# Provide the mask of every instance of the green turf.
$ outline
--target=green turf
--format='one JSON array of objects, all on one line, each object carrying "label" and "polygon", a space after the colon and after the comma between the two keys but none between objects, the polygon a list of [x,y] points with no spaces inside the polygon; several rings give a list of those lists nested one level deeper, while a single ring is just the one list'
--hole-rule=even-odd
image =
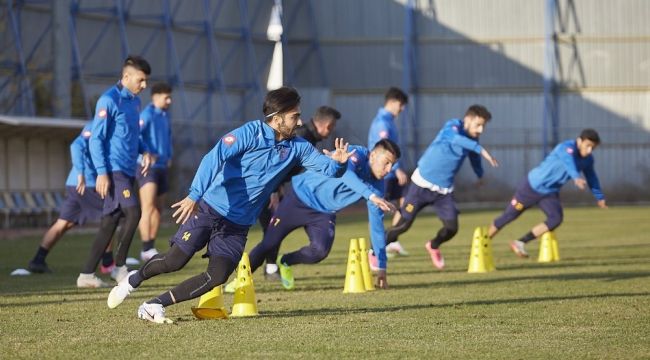
[{"label": "green turf", "polygon": [[[442,248],[448,268],[441,272],[434,270],[422,244],[438,230],[439,222],[430,215],[422,215],[401,241],[413,255],[389,261],[389,290],[357,294],[342,294],[349,238],[368,234],[364,215],[340,215],[336,241],[330,256],[319,265],[295,266],[296,288],[293,292],[283,291],[278,283],[266,282],[259,273],[254,276],[260,317],[209,321],[195,321],[190,310],[194,300],[167,308],[174,325],[158,325],[136,319],[137,305],[204,269],[207,262],[197,256],[181,271],[152,278],[115,310],[106,307],[107,290],[77,290],[74,283],[93,235],[71,235],[65,238],[47,259],[55,274],[12,277],[8,275],[15,267],[24,267],[38,245],[37,237],[1,241],[0,261],[0,358],[105,358],[177,358],[448,358],[457,359],[650,358],[650,207],[620,207],[604,211],[596,208],[566,208],[564,225],[557,231],[561,262],[541,265],[535,259],[521,260],[508,251],[507,241],[522,234],[542,216],[538,211],[530,211],[508,227],[493,242],[497,272],[485,274],[466,274],[473,227],[490,223],[497,211],[462,213],[460,233]],[[283,246],[283,250],[298,248],[306,239],[302,231],[291,236]],[[260,238],[256,228],[250,232],[248,249]],[[537,254],[537,241],[527,247],[533,256]],[[231,307],[232,295],[225,295],[226,307]],[[175,229],[169,228],[161,238],[165,238]]]}]

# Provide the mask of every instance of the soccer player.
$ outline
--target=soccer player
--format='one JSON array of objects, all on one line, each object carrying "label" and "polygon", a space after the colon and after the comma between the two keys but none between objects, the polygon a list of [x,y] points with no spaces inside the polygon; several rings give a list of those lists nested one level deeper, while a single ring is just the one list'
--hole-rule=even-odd
[{"label": "soccer player", "polygon": [[179,270],[192,258],[193,254],[207,245],[209,261],[206,271],[186,280],[177,286],[142,304],[138,310],[139,318],[158,323],[170,323],[164,314],[167,306],[198,297],[225,282],[240,260],[244,249],[249,228],[256,220],[270,194],[296,165],[321,172],[328,176],[342,176],[346,169],[345,164],[354,151],[347,152],[348,145],[341,139],[335,139],[335,152],[327,152],[331,158],[322,154],[307,141],[295,136],[295,129],[300,123],[300,96],[294,88],[283,87],[267,93],[263,107],[264,120],[251,121],[223,136],[201,162],[186,198],[172,205],[176,210],[173,215],[182,225],[172,239],[172,246],[166,254],[157,254],[137,271],[133,271],[109,293],[107,303],[110,308],[116,307],[136,288],[145,280],[157,275]]},{"label": "soccer player", "polygon": [[[337,122],[341,117],[340,111],[328,106],[320,106],[314,114],[311,120],[302,126],[296,129],[296,135],[303,138],[315,146],[319,142],[327,138],[334,131]],[[284,182],[272,195],[268,205],[264,206],[259,218],[259,222],[264,233],[265,233],[271,217],[277,206],[281,198],[282,189],[284,186]],[[269,249],[266,253],[266,263],[264,275],[268,279],[279,279],[278,267],[276,261],[279,250],[279,245],[274,249]],[[286,183],[290,182],[290,176],[298,173],[303,170],[299,168],[293,170],[285,181]]]},{"label": "soccer player", "polygon": [[99,231],[92,246],[89,256],[77,280],[77,286],[92,288],[107,286],[104,282],[95,276],[95,271],[104,250],[110,241],[121,218],[125,220],[118,238],[115,257],[116,267],[111,275],[118,282],[129,274],[125,263],[130,244],[139,222],[141,211],[134,187],[136,164],[139,152],[143,153],[142,172],[146,173],[155,158],[140,140],[139,115],[140,100],[137,96],[146,86],[147,79],[151,70],[147,60],[137,56],[130,56],[124,61],[121,80],[105,92],[98,100],[89,143],[91,159],[97,171],[96,190],[104,201]]},{"label": "soccer player", "polygon": [[172,153],[172,135],[168,109],[172,102],[172,89],[167,83],[157,83],[152,86],[151,93],[151,102],[140,114],[140,121],[141,137],[147,148],[156,154],[157,160],[145,174],[142,170],[142,155],[138,160],[138,170],[136,176],[138,182],[142,216],[139,223],[139,227],[142,243],[141,260],[145,262],[158,253],[155,247],[155,241],[160,223],[161,210],[164,203],[164,194],[169,190],[168,169],[171,165]]},{"label": "soccer player", "polygon": [[[97,173],[89,155],[88,142],[91,134],[89,122],[84,128],[78,137],[71,143],[70,148],[72,167],[66,181],[66,196],[59,210],[59,217],[43,236],[41,243],[34,257],[28,264],[28,269],[33,273],[50,273],[51,271],[45,260],[49,252],[64,235],[69,230],[77,225],[82,225],[88,221],[95,222],[100,219],[103,205],[103,201],[94,188]],[[114,266],[112,251],[104,252],[102,259],[101,273],[109,273]]]},{"label": "soccer player", "polygon": [[[536,205],[547,215],[545,221],[536,225],[527,233],[517,240],[510,242],[510,248],[519,257],[529,257],[524,245],[537,238],[544,233],[555,229],[563,222],[563,211],[559,197],[559,192],[562,186],[571,180],[582,191],[588,186],[597,201],[597,205],[601,208],[607,208],[605,197],[601,190],[598,178],[594,169],[594,160],[592,152],[600,143],[599,133],[592,129],[584,129],[576,139],[567,140],[557,145],[551,153],[535,168],[531,170],[516,191],[510,203],[501,215],[495,219],[488,229],[488,235],[491,239],[506,225],[517,218],[530,207]],[[582,172],[585,178],[580,177]]]},{"label": "soccer player", "polygon": [[425,246],[431,257],[434,266],[439,269],[444,269],[444,259],[439,249],[441,244],[453,238],[458,230],[458,212],[453,195],[454,188],[453,184],[455,176],[459,170],[465,158],[469,156],[470,162],[475,173],[479,179],[479,185],[482,181],[483,171],[481,160],[481,156],[487,160],[493,167],[499,166],[497,162],[486,149],[479,144],[478,140],[491,116],[488,110],[483,105],[472,105],[466,111],[463,119],[452,119],[446,122],[436,137],[419,160],[418,165],[411,178],[411,183],[407,191],[403,205],[400,209],[401,218],[397,224],[387,232],[387,243],[396,241],[398,237],[410,228],[418,212],[428,205],[433,206],[443,225],[434,238],[426,242]]},{"label": "soccer player", "polygon": [[[404,109],[408,101],[408,97],[401,89],[394,87],[390,87],[385,94],[385,101],[383,106],[378,111],[370,126],[368,134],[368,148],[372,149],[377,142],[382,139],[388,139],[399,145],[399,136],[395,120]],[[408,177],[398,161],[395,165],[393,170],[385,179],[385,197],[390,201],[397,201],[400,207],[403,203],[404,199],[404,190],[408,181]],[[398,241],[389,244],[387,249],[388,253],[404,256],[408,256],[408,253]],[[401,214],[396,212],[391,223],[394,227],[399,220]]]},{"label": "soccer player", "polygon": [[[309,238],[309,245],[298,250],[281,256],[278,260],[283,288],[294,289],[294,279],[291,266],[299,264],[315,264],[326,258],[330,251],[335,237],[336,212],[354,203],[363,197],[367,200],[372,245],[379,258],[378,286],[386,289],[386,265],[385,238],[383,222],[383,211],[395,211],[394,205],[383,198],[384,177],[388,174],[400,155],[399,147],[393,142],[387,139],[383,139],[376,143],[372,152],[361,146],[351,146],[355,153],[348,162],[345,174],[340,178],[330,178],[312,171],[307,171],[293,177],[284,197],[272,217],[263,239],[250,253],[251,270],[254,271],[261,265],[266,253],[278,249],[284,239],[295,229],[303,227]],[[229,290],[234,291],[233,287],[229,285]]]}]

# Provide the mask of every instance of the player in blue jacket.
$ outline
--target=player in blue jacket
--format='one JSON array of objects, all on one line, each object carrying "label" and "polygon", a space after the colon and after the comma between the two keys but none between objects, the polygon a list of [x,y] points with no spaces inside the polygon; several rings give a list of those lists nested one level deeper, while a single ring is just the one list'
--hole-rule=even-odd
[{"label": "player in blue jacket", "polygon": [[[87,222],[95,222],[100,220],[103,205],[103,201],[94,188],[97,174],[88,150],[88,141],[91,135],[90,124],[89,122],[70,146],[72,166],[66,181],[66,196],[59,210],[59,217],[43,236],[41,243],[33,259],[29,262],[28,269],[34,273],[47,273],[52,272],[45,261],[47,255],[65,233],[76,225],[82,225]],[[112,255],[109,260],[107,266],[112,264]]]},{"label": "player in blue jacket", "polygon": [[[398,130],[395,121],[406,106],[408,102],[408,96],[400,88],[392,87],[387,90],[383,107],[380,108],[371,123],[368,134],[368,148],[372,149],[377,142],[382,139],[388,139],[400,145]],[[408,180],[408,176],[398,161],[394,166],[392,172],[385,177],[385,198],[391,201],[396,201],[400,207],[404,200],[404,195]],[[398,241],[389,244],[387,250],[389,254],[397,254],[403,256],[408,256],[408,253]],[[401,214],[397,211],[392,220],[392,225],[395,226],[399,220]]]},{"label": "player in blue jacket", "polygon": [[125,219],[117,242],[115,259],[116,267],[111,275],[118,282],[129,274],[125,262],[133,236],[137,228],[141,212],[134,186],[137,157],[139,153],[143,154],[143,172],[147,171],[154,158],[140,140],[139,115],[140,100],[137,96],[146,86],[147,78],[151,71],[149,64],[145,59],[137,56],[130,56],[124,61],[121,80],[105,92],[98,100],[92,126],[92,132],[89,142],[90,155],[97,171],[96,190],[104,202],[100,227],[87,260],[77,280],[77,287],[101,287],[107,285],[93,274],[101,258],[114,233],[121,218]]},{"label": "player in blue jacket", "polygon": [[458,230],[458,210],[453,197],[454,185],[454,179],[466,157],[470,157],[470,162],[475,173],[481,183],[483,176],[483,169],[481,163],[481,157],[485,158],[494,167],[498,166],[497,162],[486,149],[479,144],[478,140],[491,116],[488,110],[482,105],[472,105],[467,110],[462,120],[454,119],[447,121],[436,137],[419,160],[418,165],[411,178],[411,183],[407,191],[404,203],[400,210],[402,217],[396,226],[387,231],[387,243],[396,241],[398,237],[410,228],[418,212],[428,205],[433,206],[443,225],[434,238],[426,242],[425,246],[431,257],[434,266],[439,269],[444,269],[444,259],[439,249],[441,244],[453,238]]},{"label": "player in blue jacket", "polygon": [[[326,258],[330,251],[335,237],[336,213],[364,197],[367,201],[372,246],[375,252],[379,255],[378,286],[386,289],[386,265],[385,240],[383,221],[383,212],[396,210],[393,204],[383,198],[384,188],[383,178],[388,174],[400,155],[399,147],[393,142],[387,139],[383,139],[376,143],[372,151],[360,146],[351,146],[355,153],[348,162],[347,169],[342,178],[330,178],[313,171],[307,171],[293,177],[291,183],[273,215],[262,240],[250,253],[251,270],[255,271],[262,263],[267,253],[279,248],[283,240],[295,229],[303,227],[309,238],[309,245],[298,250],[279,257],[278,262],[283,288],[294,289],[294,278],[291,266],[298,264],[315,264]],[[229,284],[228,289],[234,292],[234,287]]]},{"label": "player in blue jacket", "polygon": [[133,271],[110,292],[107,303],[110,308],[116,307],[136,288],[145,280],[157,275],[180,270],[196,252],[207,246],[209,261],[206,271],[183,282],[177,286],[144,303],[139,307],[138,314],[140,318],[159,323],[170,323],[164,314],[166,306],[198,297],[225,282],[241,259],[250,226],[255,222],[263,206],[285,176],[297,165],[320,172],[328,176],[341,176],[345,172],[347,160],[354,152],[347,152],[348,145],[341,139],[335,139],[335,150],[326,157],[304,139],[295,136],[296,127],[300,125],[300,97],[296,89],[285,87],[267,93],[263,108],[264,119],[249,122],[222,137],[215,146],[202,160],[186,198],[171,206],[176,209],[173,215],[181,225],[171,241],[172,245],[167,254],[157,254],[137,271]]},{"label": "player in blue jacket", "polygon": [[172,89],[167,83],[157,83],[152,86],[151,93],[151,102],[140,114],[140,133],[141,139],[152,152],[156,154],[156,161],[145,174],[142,170],[142,155],[138,160],[138,170],[136,176],[138,182],[142,216],[139,223],[139,230],[142,242],[141,258],[144,263],[159,252],[155,249],[155,240],[159,228],[161,210],[165,201],[164,195],[169,189],[168,169],[171,165],[172,153],[172,138],[171,127],[168,109],[172,102]]},{"label": "player in blue jacket", "polygon": [[[535,239],[544,233],[555,229],[563,222],[563,211],[559,197],[559,191],[564,184],[571,181],[582,191],[588,186],[597,201],[597,205],[601,208],[607,208],[605,197],[601,190],[600,184],[594,168],[593,150],[600,144],[600,136],[594,129],[584,129],[576,139],[568,140],[558,144],[550,154],[535,168],[531,170],[516,191],[510,203],[501,215],[495,219],[488,230],[488,235],[491,239],[506,225],[517,218],[530,207],[536,205],[547,215],[545,221],[536,225],[520,239],[510,242],[510,247],[513,252],[520,257],[529,257],[525,249],[525,244]],[[582,172],[585,178],[580,177]]]}]

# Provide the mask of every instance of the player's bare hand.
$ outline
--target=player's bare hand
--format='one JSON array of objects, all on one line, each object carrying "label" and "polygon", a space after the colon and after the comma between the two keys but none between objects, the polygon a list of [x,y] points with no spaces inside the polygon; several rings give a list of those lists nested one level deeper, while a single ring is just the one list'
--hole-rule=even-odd
[{"label": "player's bare hand", "polygon": [[101,174],[103,175],[98,175],[96,181],[96,190],[99,195],[104,200],[107,195],[108,191],[110,187],[111,182],[109,176],[106,174]]},{"label": "player's bare hand", "polygon": [[576,178],[578,179],[574,179],[574,183],[580,190],[584,190],[586,187],[587,183],[585,179],[581,178]]},{"label": "player's bare hand", "polygon": [[175,212],[173,213],[172,217],[176,219],[176,223],[184,224],[196,211],[196,202],[187,197],[182,200],[172,205],[171,204],[171,208],[177,208]]},{"label": "player's bare hand", "polygon": [[370,197],[369,200],[372,202],[383,211],[386,212],[392,213],[397,210],[394,204],[390,202],[385,199],[380,197],[373,193]]},{"label": "player's bare hand", "polygon": [[278,192],[274,192],[270,195],[268,209],[274,211],[276,210],[278,206],[280,201],[280,197]]},{"label": "player's bare hand", "polygon": [[155,162],[156,160],[156,156],[150,153],[146,152],[145,152],[142,157],[142,168],[141,173],[144,177],[145,176],[147,175],[148,171]]},{"label": "player's bare hand", "polygon": [[499,166],[498,162],[487,150],[483,149],[482,148],[481,155],[482,157],[486,159],[486,161],[488,161],[492,167],[497,167]]},{"label": "player's bare hand", "polygon": [[386,270],[379,270],[377,273],[376,286],[377,288],[382,289],[387,289],[388,287],[387,281]]},{"label": "player's bare hand", "polygon": [[602,200],[598,200],[597,202],[597,206],[598,204],[599,208],[604,209],[608,209],[608,205],[606,204],[606,200],[604,199]]},{"label": "player's bare hand", "polygon": [[325,149],[323,150],[324,154],[330,157],[334,160],[340,163],[346,163],[351,155],[354,154],[355,150],[348,152],[349,143],[344,142],[344,138],[335,138],[335,151],[329,151]]},{"label": "player's bare hand", "polygon": [[402,169],[398,168],[395,172],[396,177],[400,186],[405,186],[408,181],[408,177],[407,175]]},{"label": "player's bare hand", "polygon": [[85,184],[85,178],[83,174],[78,174],[77,177],[77,184],[76,189],[77,193],[78,193],[83,196],[83,193],[84,195],[86,185]]}]

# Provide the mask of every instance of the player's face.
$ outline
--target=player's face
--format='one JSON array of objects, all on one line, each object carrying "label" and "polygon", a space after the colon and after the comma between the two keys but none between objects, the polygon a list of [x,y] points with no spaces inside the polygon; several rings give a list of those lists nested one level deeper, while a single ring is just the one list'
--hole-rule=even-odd
[{"label": "player's face", "polygon": [[300,109],[301,108],[297,107],[282,114],[276,115],[276,120],[277,122],[276,131],[280,135],[280,140],[289,139],[295,137],[296,128],[302,125]]},{"label": "player's face", "polygon": [[576,143],[581,157],[585,157],[589,156],[598,145],[594,142],[588,139],[584,139],[578,138]]},{"label": "player's face", "polygon": [[134,94],[137,95],[146,88],[147,84],[147,80],[148,76],[142,71],[138,70],[131,66],[124,67],[121,83],[125,87]]},{"label": "player's face", "polygon": [[170,106],[172,102],[172,99],[171,94],[159,93],[156,94],[152,96],[152,101],[156,107],[160,109],[167,110]]},{"label": "player's face", "polygon": [[483,133],[486,121],[485,119],[478,116],[474,116],[472,117],[467,117],[464,119],[465,123],[465,130],[468,135],[473,138],[479,138],[482,133]]},{"label": "player's face", "polygon": [[322,118],[317,121],[313,121],[316,128],[317,133],[323,138],[327,138],[331,133],[334,130],[336,122],[335,122],[334,118],[328,116],[323,118]]},{"label": "player's face", "polygon": [[383,179],[391,171],[392,167],[396,160],[394,155],[390,152],[382,148],[376,148],[370,152],[369,161],[372,174],[376,179]]}]

